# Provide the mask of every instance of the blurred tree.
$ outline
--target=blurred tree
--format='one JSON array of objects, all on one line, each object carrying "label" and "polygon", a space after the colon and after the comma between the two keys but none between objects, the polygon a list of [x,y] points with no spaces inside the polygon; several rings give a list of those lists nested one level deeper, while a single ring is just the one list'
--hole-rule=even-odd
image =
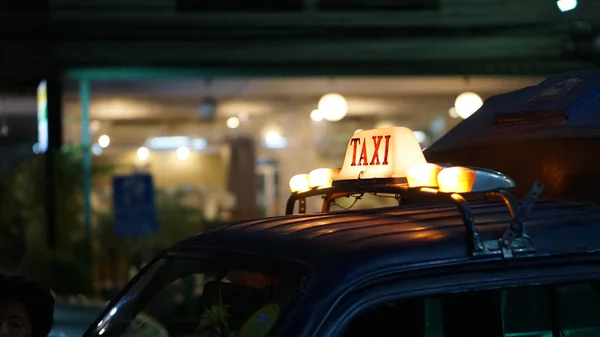
[{"label": "blurred tree", "polygon": [[[18,167],[16,171],[0,175],[0,266],[14,270],[48,285],[58,293],[92,293],[92,278],[91,253],[102,274],[98,276],[118,287],[128,280],[128,267],[135,248],[139,249],[144,261],[147,261],[159,251],[188,236],[219,225],[219,220],[206,221],[202,207],[188,200],[197,192],[181,190],[174,191],[156,190],[156,197],[159,225],[158,234],[139,238],[120,238],[115,236],[111,203],[101,211],[94,212],[91,245],[85,235],[83,208],[83,181],[82,160],[83,150],[77,146],[64,146],[55,162],[58,191],[57,210],[58,225],[57,247],[54,251],[47,249],[44,206],[45,202],[45,162],[43,156],[35,156]],[[104,175],[113,172],[114,168],[94,166],[92,176]]]},{"label": "blurred tree", "polygon": [[[172,191],[156,189],[155,193],[158,221],[158,230],[157,234],[134,238],[124,238],[115,236],[113,217],[111,208],[96,214],[97,221],[94,233],[95,240],[94,249],[96,255],[102,262],[103,269],[109,271],[109,275],[103,275],[114,285],[120,286],[128,280],[128,272],[126,268],[130,266],[135,253],[139,253],[143,262],[147,262],[162,250],[179,241],[189,236],[220,225],[219,219],[209,221],[205,219],[203,209],[189,200],[194,196],[195,191],[178,190]],[[126,259],[129,263],[124,266],[118,262]]]},{"label": "blurred tree", "polygon": [[20,215],[20,209],[18,204],[12,196],[12,172],[3,169],[0,173],[0,266],[13,270],[17,268],[25,253],[25,228],[22,217]]},{"label": "blurred tree", "polygon": [[[89,266],[90,256],[83,220],[83,197],[82,184],[83,180],[82,161],[83,150],[77,146],[64,146],[55,161],[57,185],[57,223],[59,224],[56,251],[49,250],[46,243],[45,212],[45,161],[43,156],[34,156],[22,164],[11,174],[7,175],[1,184],[0,199],[2,203],[2,211],[0,217],[0,234],[5,240],[12,238],[23,245],[21,253],[17,247],[12,247],[14,253],[2,252],[6,255],[14,257],[12,261],[2,261],[3,265],[14,269],[16,265],[19,272],[34,279],[38,279],[57,291],[64,290],[86,293],[91,291],[91,283]],[[96,167],[92,173],[93,175],[110,172],[109,168]]]}]

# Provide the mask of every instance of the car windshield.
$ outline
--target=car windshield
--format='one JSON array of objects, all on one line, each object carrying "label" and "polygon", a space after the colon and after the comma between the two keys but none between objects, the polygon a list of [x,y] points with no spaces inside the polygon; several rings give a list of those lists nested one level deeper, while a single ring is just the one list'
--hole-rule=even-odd
[{"label": "car windshield", "polygon": [[105,311],[102,318],[89,329],[86,336],[149,336],[157,337],[196,336],[271,336],[280,324],[291,302],[295,301],[304,277],[297,266],[282,267],[275,263],[250,263],[246,261],[203,258],[178,258],[170,257],[157,260],[147,267],[144,271],[127,289],[117,302]]}]

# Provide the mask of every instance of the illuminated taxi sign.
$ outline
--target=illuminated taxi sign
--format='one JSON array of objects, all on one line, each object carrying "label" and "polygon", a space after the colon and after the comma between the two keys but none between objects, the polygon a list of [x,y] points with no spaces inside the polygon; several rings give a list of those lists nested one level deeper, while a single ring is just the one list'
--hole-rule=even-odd
[{"label": "illuminated taxi sign", "polygon": [[[356,132],[349,141],[342,169],[319,168],[312,171],[308,174],[299,174],[292,177],[289,183],[292,194],[305,196],[304,192],[308,192],[312,195],[318,195],[319,191],[326,193],[349,193],[356,190],[355,182],[366,180],[368,185],[374,185],[368,182],[373,181],[380,186],[385,186],[400,189],[415,189],[425,193],[486,193],[514,187],[515,183],[511,178],[499,172],[480,168],[444,165],[427,162],[422,152],[418,141],[410,129],[402,127],[387,128],[370,130]],[[348,185],[343,182],[353,182]]]},{"label": "illuminated taxi sign", "polygon": [[348,144],[343,165],[340,173],[335,176],[334,182],[339,181],[363,179],[371,179],[392,178],[405,183],[409,168],[426,162],[419,143],[412,130],[403,127],[386,128],[360,131],[354,134]]}]

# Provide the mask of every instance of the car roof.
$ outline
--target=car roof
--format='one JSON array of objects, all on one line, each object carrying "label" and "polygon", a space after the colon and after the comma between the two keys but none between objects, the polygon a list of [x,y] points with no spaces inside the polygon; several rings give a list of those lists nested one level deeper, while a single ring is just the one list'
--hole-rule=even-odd
[{"label": "car roof", "polygon": [[[191,237],[175,245],[172,249],[215,248],[243,251],[250,253],[274,256],[298,261],[314,267],[328,268],[347,265],[413,265],[437,263],[441,264],[460,259],[471,259],[465,241],[465,227],[456,206],[452,204],[398,207],[301,215],[292,215],[237,222]],[[590,203],[572,202],[540,201],[534,205],[526,221],[527,229],[536,249],[530,256],[541,256],[600,251],[600,208]],[[470,202],[472,212],[481,240],[498,240],[507,228],[511,219],[507,208],[502,202],[488,201]]]}]

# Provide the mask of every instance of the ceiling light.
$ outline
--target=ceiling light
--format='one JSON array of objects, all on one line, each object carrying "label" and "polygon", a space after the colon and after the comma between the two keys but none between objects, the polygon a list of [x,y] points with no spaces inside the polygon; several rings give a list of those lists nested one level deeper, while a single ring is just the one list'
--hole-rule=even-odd
[{"label": "ceiling light", "polygon": [[561,12],[565,12],[570,11],[576,8],[578,4],[578,1],[576,0],[558,0],[557,3],[557,5],[559,9]]},{"label": "ceiling light", "polygon": [[227,123],[226,121],[228,127],[232,129],[233,129],[237,128],[240,124],[240,122],[239,118],[235,117],[230,117],[229,119],[228,117]]},{"label": "ceiling light", "polygon": [[183,136],[172,136],[170,137],[154,137],[149,139],[146,144],[150,149],[157,150],[166,150],[179,148],[179,147],[188,145],[190,141],[189,137]]},{"label": "ceiling light", "polygon": [[109,136],[107,135],[103,135],[99,137],[98,141],[98,145],[103,148],[105,148],[109,146],[111,140]]},{"label": "ceiling light", "polygon": [[189,157],[190,153],[190,151],[188,147],[184,146],[177,148],[176,153],[177,157],[181,160],[185,160]]},{"label": "ceiling light", "polygon": [[321,98],[318,104],[318,108],[323,114],[323,119],[334,122],[342,119],[346,116],[348,109],[348,105],[346,99],[342,95],[335,93],[330,93],[321,97]]},{"label": "ceiling light", "polygon": [[323,120],[323,114],[320,110],[316,109],[311,112],[310,116],[313,121],[318,122]]},{"label": "ceiling light", "polygon": [[205,150],[208,144],[206,139],[200,138],[195,138],[191,140],[191,145],[194,150]]},{"label": "ceiling light", "polygon": [[266,132],[264,139],[264,146],[268,148],[283,148],[287,145],[287,141],[286,138],[282,137],[278,131],[273,130]]},{"label": "ceiling light", "polygon": [[205,149],[208,145],[207,139],[201,138],[192,138],[185,136],[173,136],[169,137],[154,137],[147,140],[146,145],[149,149],[154,150],[169,150],[176,149],[183,146],[189,146],[195,150],[201,150]]},{"label": "ceiling light", "polygon": [[98,120],[93,120],[95,121],[90,122],[90,130],[93,134],[94,133],[100,130],[101,124]]},{"label": "ceiling light", "polygon": [[148,148],[144,147],[140,147],[137,152],[137,158],[143,161],[147,160],[149,156],[149,152]]},{"label": "ceiling light", "polygon": [[459,118],[459,116],[456,111],[456,108],[455,107],[451,107],[448,112],[448,113],[450,117],[456,119],[454,118]]},{"label": "ceiling light", "polygon": [[97,156],[100,156],[103,152],[103,150],[101,146],[97,144],[93,144],[91,148],[92,153]]},{"label": "ceiling light", "polygon": [[455,106],[456,112],[461,118],[466,119],[470,117],[473,114],[483,105],[483,101],[480,96],[475,93],[471,92],[464,92],[457,97],[455,101]]}]

